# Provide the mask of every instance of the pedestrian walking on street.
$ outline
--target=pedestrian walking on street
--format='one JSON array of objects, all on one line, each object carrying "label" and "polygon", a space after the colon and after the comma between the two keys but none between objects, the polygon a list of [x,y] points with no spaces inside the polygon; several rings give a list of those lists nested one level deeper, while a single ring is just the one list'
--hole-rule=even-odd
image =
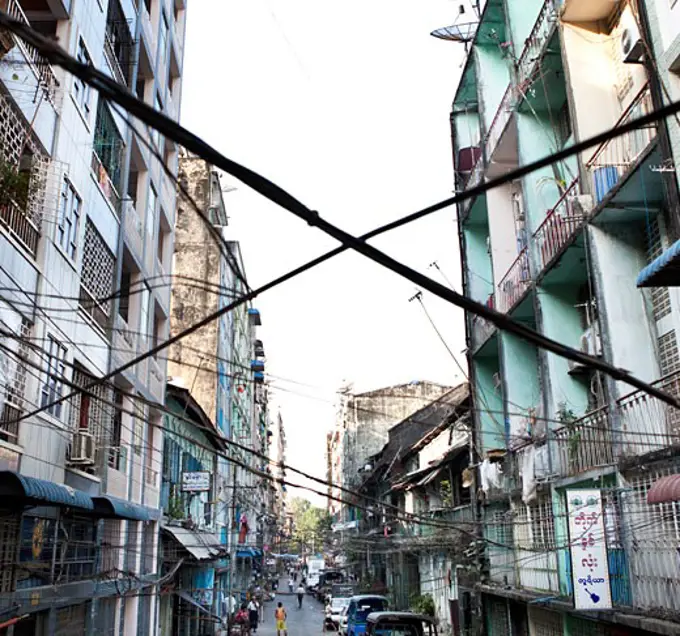
[{"label": "pedestrian walking on street", "polygon": [[255,599],[252,597],[248,605],[249,624],[251,629],[254,634],[257,633],[258,624],[259,620],[259,608],[257,603]]},{"label": "pedestrian walking on street", "polygon": [[300,584],[297,589],[296,594],[297,592],[298,604],[298,609],[302,609],[302,607],[304,596],[305,591],[303,586]]},{"label": "pedestrian walking on street", "polygon": [[286,623],[287,615],[286,611],[283,607],[282,603],[280,601],[275,612],[275,618],[276,622],[277,636],[282,636],[282,631],[284,636],[288,636]]},{"label": "pedestrian walking on street", "polygon": [[294,582],[292,576],[291,576],[288,581],[289,592],[291,593],[293,592]]}]

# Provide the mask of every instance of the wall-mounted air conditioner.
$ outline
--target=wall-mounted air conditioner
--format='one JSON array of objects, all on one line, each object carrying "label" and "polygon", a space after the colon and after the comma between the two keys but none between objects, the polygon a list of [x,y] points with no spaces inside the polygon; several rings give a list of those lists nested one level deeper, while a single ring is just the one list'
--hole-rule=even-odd
[{"label": "wall-mounted air conditioner", "polygon": [[79,432],[74,433],[69,460],[71,464],[84,466],[93,465],[95,462],[95,443],[93,435],[88,432]]},{"label": "wall-mounted air conditioner", "polygon": [[620,43],[622,58],[625,63],[641,63],[644,53],[644,44],[637,24],[632,14],[628,13],[622,17],[622,30]]},{"label": "wall-mounted air conditioner", "polygon": [[[579,348],[585,354],[595,357],[601,356],[602,354],[601,340],[597,323],[593,323],[590,327],[588,327],[580,337]],[[570,360],[568,362],[570,372],[580,372],[586,368],[580,363]]]}]

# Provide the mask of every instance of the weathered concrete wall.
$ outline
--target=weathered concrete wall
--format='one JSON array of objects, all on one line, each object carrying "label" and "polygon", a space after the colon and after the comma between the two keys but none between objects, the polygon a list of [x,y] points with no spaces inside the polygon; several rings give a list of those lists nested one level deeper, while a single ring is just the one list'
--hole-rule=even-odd
[{"label": "weathered concrete wall", "polygon": [[416,382],[414,383],[390,387],[360,394],[351,394],[347,396],[347,407],[345,415],[345,424],[342,467],[343,483],[351,487],[359,482],[359,471],[369,457],[380,451],[387,441],[389,429],[450,390],[448,387],[428,382]]},{"label": "weathered concrete wall", "polygon": [[[220,283],[220,266],[221,254],[219,245],[209,228],[189,202],[180,196],[175,227],[175,246],[173,268],[174,276],[171,301],[171,336],[176,334],[218,308],[218,297],[214,290]],[[181,340],[170,348],[167,377],[180,378],[213,422],[216,418],[216,396],[217,392],[216,357],[218,344],[218,321],[214,321],[205,327]],[[179,162],[179,177],[196,203],[207,216],[211,201],[211,168],[204,160],[183,156]],[[189,277],[197,280],[191,281],[181,277]]]}]

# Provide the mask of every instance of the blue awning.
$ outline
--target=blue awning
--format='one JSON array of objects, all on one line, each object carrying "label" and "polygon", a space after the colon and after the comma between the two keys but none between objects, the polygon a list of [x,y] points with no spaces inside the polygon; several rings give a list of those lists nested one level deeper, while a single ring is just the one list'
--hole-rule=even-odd
[{"label": "blue awning", "polygon": [[0,471],[0,498],[5,502],[16,505],[30,505],[34,506],[49,505],[79,508],[85,510],[94,510],[94,503],[90,495],[82,491],[74,489],[68,486],[37,478],[25,476],[12,471]]},{"label": "blue awning", "polygon": [[658,257],[641,271],[637,279],[637,287],[676,287],[680,286],[680,239],[668,248]]},{"label": "blue awning", "polygon": [[238,550],[237,550],[236,554],[237,558],[252,558],[255,556],[254,551],[252,548],[242,548]]},{"label": "blue awning", "polygon": [[158,520],[161,511],[140,505],[115,497],[108,495],[97,496],[92,498],[96,513],[103,518],[116,518],[140,521],[145,521]]}]

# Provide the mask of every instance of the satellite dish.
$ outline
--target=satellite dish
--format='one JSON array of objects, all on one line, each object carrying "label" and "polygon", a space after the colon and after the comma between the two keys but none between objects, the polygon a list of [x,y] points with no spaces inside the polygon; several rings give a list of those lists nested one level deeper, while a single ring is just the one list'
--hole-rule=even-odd
[{"label": "satellite dish", "polygon": [[479,22],[467,22],[444,27],[435,30],[431,32],[431,35],[439,39],[463,43],[467,44],[473,40],[476,33]]},{"label": "satellite dish", "polygon": [[470,488],[473,483],[473,474],[470,468],[463,469],[462,478],[462,484],[464,488]]}]

